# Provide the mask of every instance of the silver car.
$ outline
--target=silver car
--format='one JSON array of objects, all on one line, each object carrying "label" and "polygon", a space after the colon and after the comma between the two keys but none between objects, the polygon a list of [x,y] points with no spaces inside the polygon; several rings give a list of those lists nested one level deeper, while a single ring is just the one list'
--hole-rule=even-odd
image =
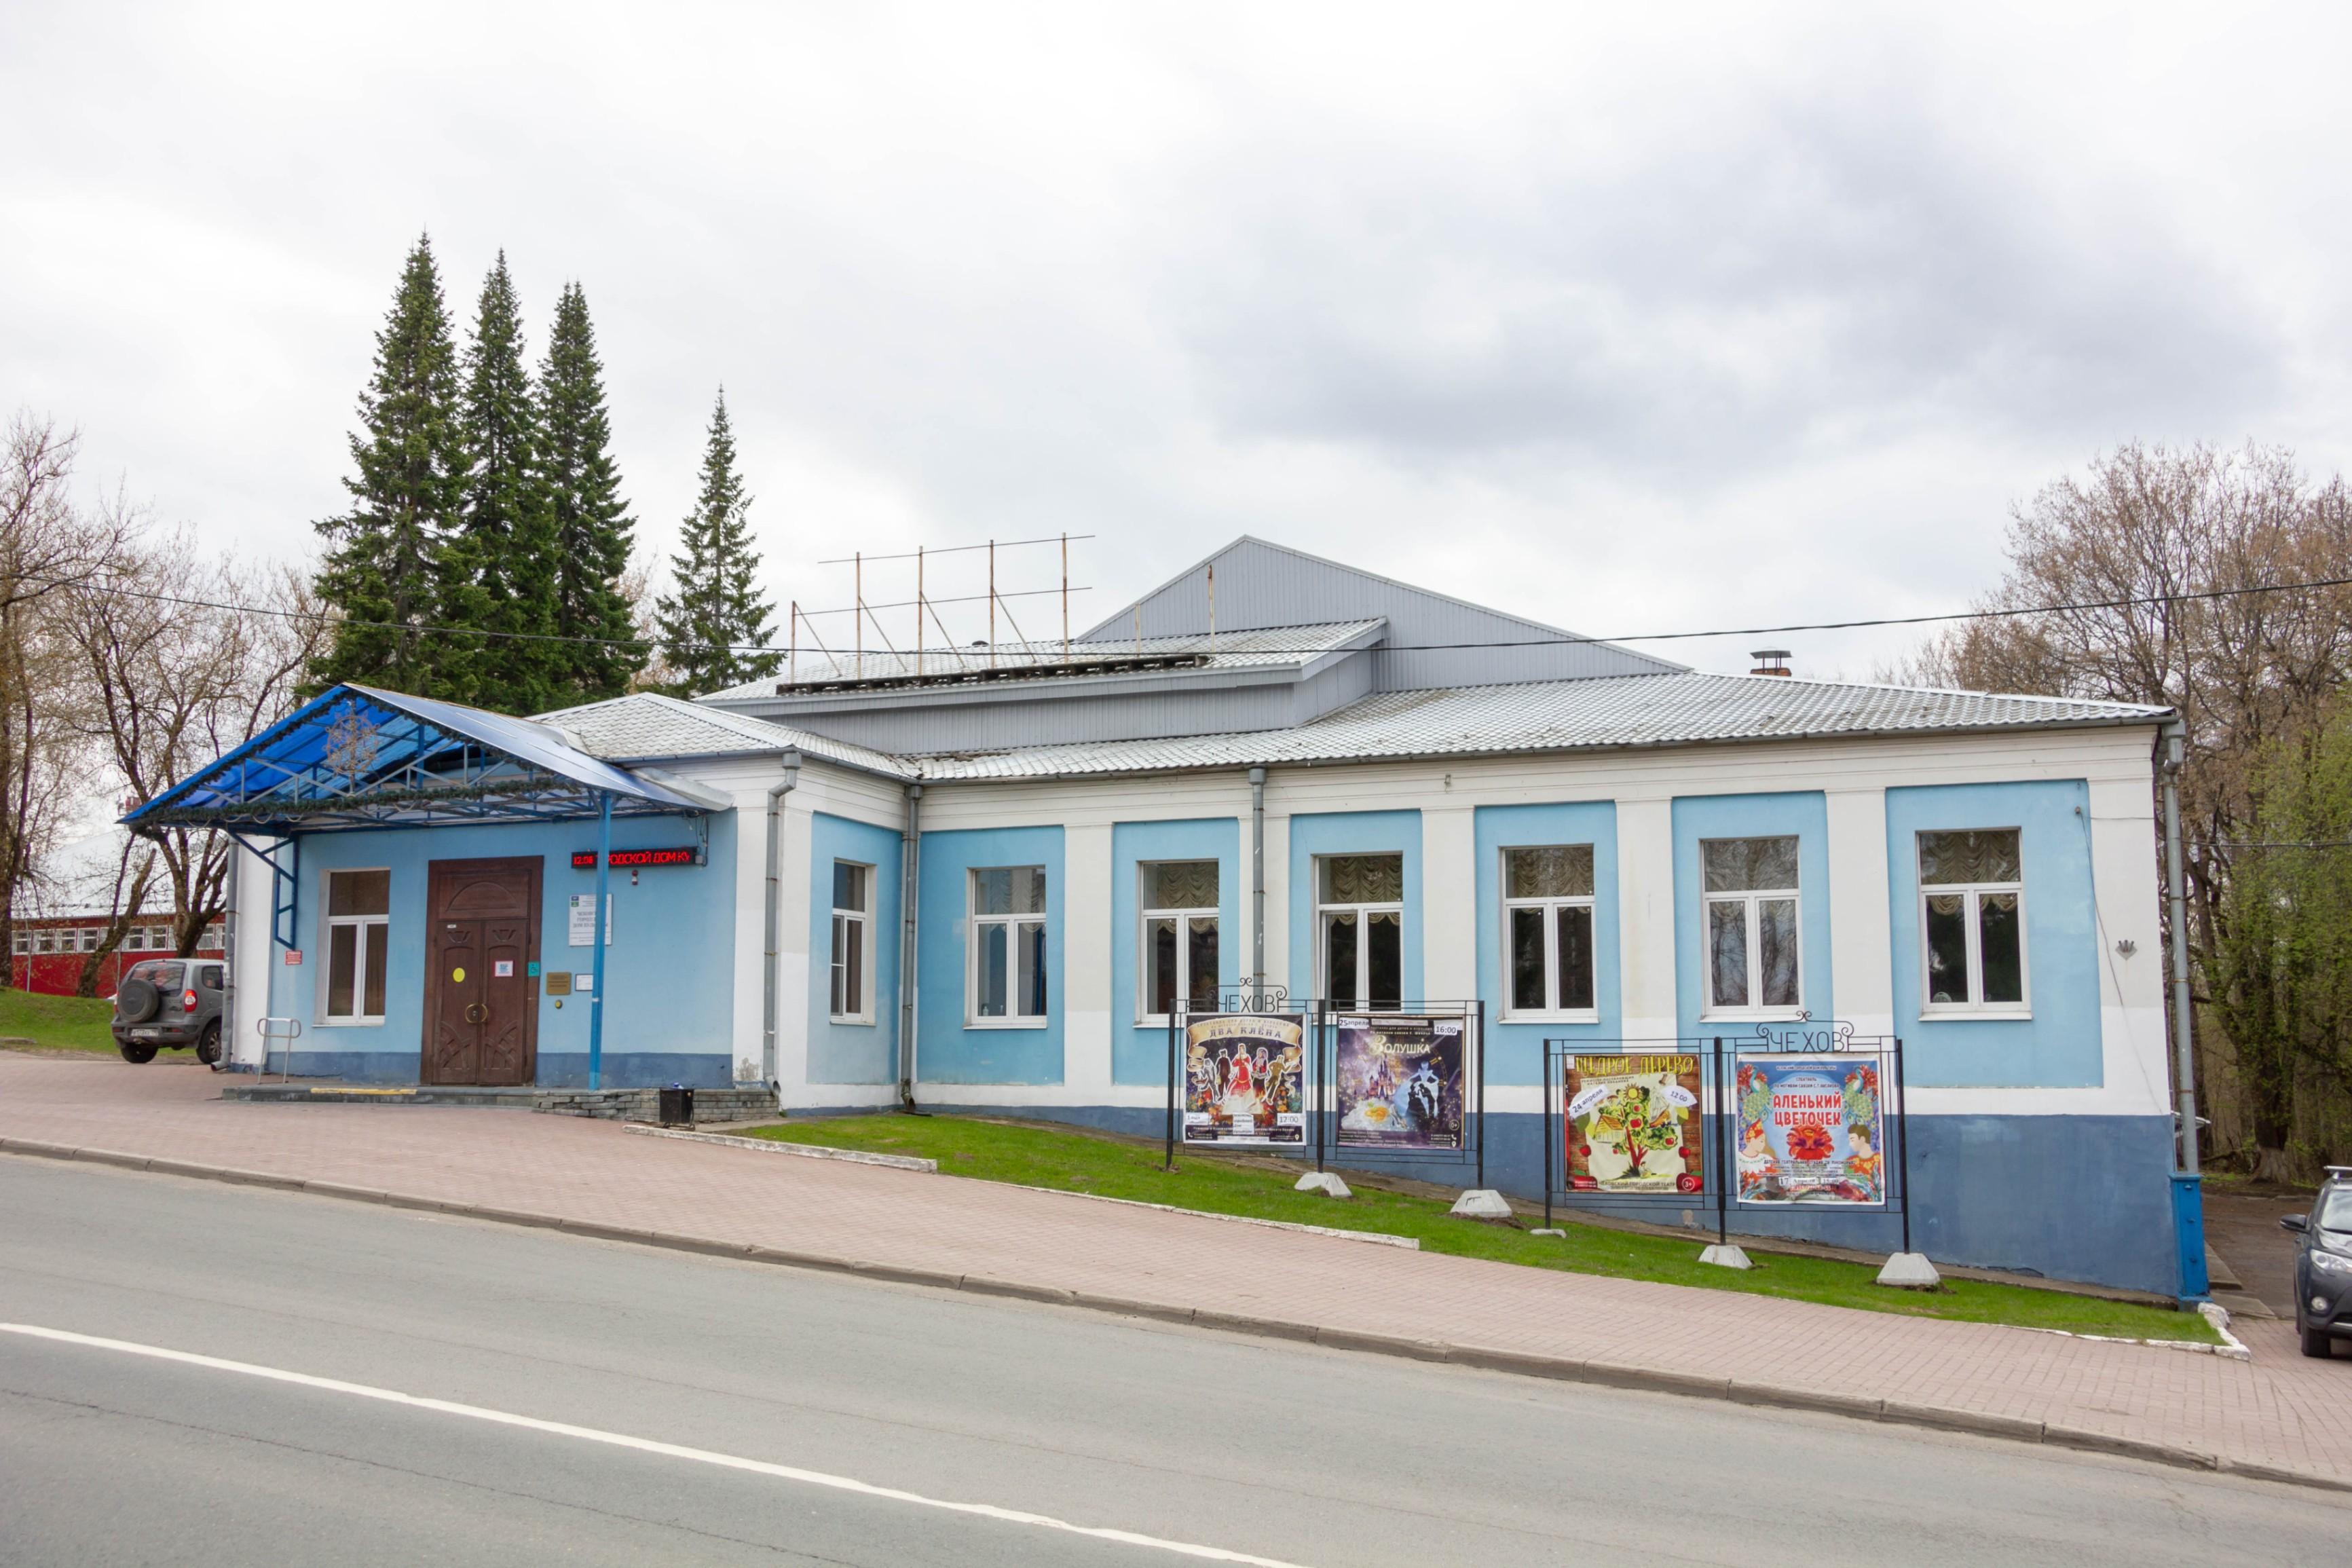
[{"label": "silver car", "polygon": [[124,1060],[142,1064],[152,1060],[159,1049],[193,1047],[200,1062],[216,1066],[221,1055],[225,965],[217,961],[173,959],[143,961],[133,965],[118,984],[110,1032]]}]

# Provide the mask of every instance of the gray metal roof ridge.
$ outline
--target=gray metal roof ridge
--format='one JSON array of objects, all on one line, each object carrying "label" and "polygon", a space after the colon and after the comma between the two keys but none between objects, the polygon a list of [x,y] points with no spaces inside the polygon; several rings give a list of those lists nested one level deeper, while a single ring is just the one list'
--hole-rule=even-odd
[{"label": "gray metal roof ridge", "polygon": [[1315,554],[1278,542],[1244,532],[1184,570],[1153,586],[1101,623],[1079,635],[1081,639],[1090,638],[1149,598],[1170,588],[1244,543],[1253,543],[1319,565],[1352,574],[1402,591],[1422,595],[1463,608],[1496,616],[1578,644],[1601,647],[1660,664],[1667,673],[1696,673],[1689,668],[1662,657],[1623,647],[1618,644],[1534,620],[1516,613],[1473,602],[1422,584],[1411,584],[1352,564]]}]

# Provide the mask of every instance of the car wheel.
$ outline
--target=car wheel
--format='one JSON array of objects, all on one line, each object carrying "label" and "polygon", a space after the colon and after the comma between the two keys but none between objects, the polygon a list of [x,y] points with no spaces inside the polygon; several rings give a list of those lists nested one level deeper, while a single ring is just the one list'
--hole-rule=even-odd
[{"label": "car wheel", "polygon": [[2325,1330],[2306,1326],[2298,1319],[2298,1326],[2302,1353],[2305,1356],[2319,1359],[2328,1359],[2332,1354],[2331,1337]]},{"label": "car wheel", "polygon": [[205,1026],[195,1045],[195,1054],[198,1060],[208,1067],[217,1067],[221,1058],[221,1028],[217,1020]]},{"label": "car wheel", "polygon": [[136,1065],[152,1062],[157,1053],[158,1046],[150,1042],[118,1041],[119,1051],[124,1060]]}]

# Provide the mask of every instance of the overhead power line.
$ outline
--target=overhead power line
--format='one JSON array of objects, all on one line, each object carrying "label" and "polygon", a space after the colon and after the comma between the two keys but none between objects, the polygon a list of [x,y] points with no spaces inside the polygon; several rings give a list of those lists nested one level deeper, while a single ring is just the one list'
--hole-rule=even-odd
[{"label": "overhead power line", "polygon": [[[1799,632],[1849,630],[2028,617],[2352,586],[2352,575],[2315,580],[2033,606],[1754,626],[1594,636],[1563,634],[1541,637],[1381,646],[1382,651],[1440,651],[1592,645],[1768,636]],[[331,613],[231,603],[107,584],[100,591],[152,602],[297,620],[328,620],[362,628],[513,641],[550,642],[609,647],[650,648],[784,656],[788,648],[761,644],[698,644],[655,638],[609,638],[492,630],[463,626],[374,621],[336,616]],[[998,598],[1059,594],[1059,588],[997,595]],[[52,586],[78,585],[28,575],[20,580]],[[835,657],[857,652],[883,653],[877,649],[843,649]]]}]

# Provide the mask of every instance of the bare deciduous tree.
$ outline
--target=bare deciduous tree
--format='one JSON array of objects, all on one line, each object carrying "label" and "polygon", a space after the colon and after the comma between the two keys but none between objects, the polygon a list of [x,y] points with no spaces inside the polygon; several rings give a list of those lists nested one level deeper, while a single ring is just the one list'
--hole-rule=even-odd
[{"label": "bare deciduous tree", "polygon": [[81,695],[71,649],[58,611],[64,596],[92,579],[124,539],[120,517],[92,517],[76,505],[70,490],[78,437],[22,413],[10,423],[0,459],[0,952],[12,951],[15,910],[82,782],[74,756],[85,738],[70,720]]},{"label": "bare deciduous tree", "polygon": [[[2257,812],[2271,756],[2319,730],[2352,671],[2352,587],[2233,592],[2352,577],[2352,497],[2340,478],[2315,485],[2285,449],[2251,446],[2229,453],[2200,446],[2179,450],[2131,444],[2095,458],[2085,475],[2052,483],[2012,514],[2007,577],[1977,608],[2035,613],[1965,623],[1936,639],[1889,676],[1926,684],[2168,705],[2179,710],[2189,738],[2181,808],[2191,905],[2191,951],[2207,983],[2230,919],[2233,861]],[[2246,1057],[2279,1045],[2233,1037],[2230,1042],[2259,1168],[2280,1174],[2293,1108],[2281,1090],[2295,1075]]]},{"label": "bare deciduous tree", "polygon": [[[193,769],[236,747],[291,711],[300,679],[327,625],[300,574],[207,562],[192,539],[183,532],[120,551],[107,569],[73,590],[70,634],[91,699],[82,724],[89,742],[102,748],[135,805],[147,802]],[[224,911],[230,842],[214,830],[163,826],[147,833],[172,900],[174,947],[183,956],[194,952],[205,928]]]}]

